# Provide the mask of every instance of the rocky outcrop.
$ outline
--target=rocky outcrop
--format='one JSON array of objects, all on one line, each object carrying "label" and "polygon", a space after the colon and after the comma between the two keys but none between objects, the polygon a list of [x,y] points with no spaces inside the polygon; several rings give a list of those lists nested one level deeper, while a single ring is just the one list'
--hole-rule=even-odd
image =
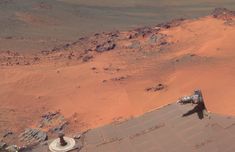
[{"label": "rocky outcrop", "polygon": [[19,135],[21,141],[25,141],[27,143],[36,143],[45,141],[48,138],[47,133],[39,129],[29,128],[27,128],[21,135],[20,133],[20,137]]},{"label": "rocky outcrop", "polygon": [[235,11],[231,11],[225,8],[215,8],[213,12],[212,11],[212,16],[215,18],[225,20],[230,20],[235,17]]},{"label": "rocky outcrop", "polygon": [[174,19],[168,22],[163,23],[159,24],[158,23],[158,27],[164,28],[168,28],[166,29],[178,26],[185,20],[184,18],[180,18],[178,19]]}]

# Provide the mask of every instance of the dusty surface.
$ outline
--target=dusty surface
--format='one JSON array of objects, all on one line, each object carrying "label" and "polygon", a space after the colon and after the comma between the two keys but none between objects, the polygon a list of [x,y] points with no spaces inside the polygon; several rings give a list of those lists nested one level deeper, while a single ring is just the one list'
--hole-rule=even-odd
[{"label": "dusty surface", "polygon": [[222,151],[227,152],[233,152],[235,148],[233,142],[235,138],[234,134],[235,132],[235,117],[229,117],[212,114],[201,120],[198,118],[197,114],[186,117],[181,117],[181,115],[194,107],[195,106],[189,105],[185,106],[172,104],[145,114],[139,117],[119,123],[115,123],[91,130],[84,134],[82,139],[83,145],[81,152],[111,152],[109,151],[118,152],[147,152],[151,151],[164,152],[182,152],[180,151],[200,152],[213,151],[218,152]]},{"label": "dusty surface", "polygon": [[[3,139],[4,141],[18,142],[16,137],[28,127],[36,127],[42,115],[48,112],[59,110],[69,122],[69,125],[65,131],[70,133],[77,132],[96,127],[115,121],[119,121],[128,118],[139,115],[163,105],[176,101],[178,97],[189,94],[198,87],[202,90],[208,110],[212,112],[227,115],[235,115],[235,104],[234,100],[235,80],[235,47],[234,43],[235,35],[235,23],[233,14],[229,14],[226,18],[208,16],[195,20],[182,20],[149,28],[143,28],[125,32],[107,33],[97,34],[91,37],[83,38],[78,41],[50,51],[45,51],[34,56],[31,55],[25,56],[12,52],[2,52],[0,58],[0,128],[0,132],[4,133],[6,129],[15,133]],[[24,19],[31,20],[31,17],[22,15]]]}]

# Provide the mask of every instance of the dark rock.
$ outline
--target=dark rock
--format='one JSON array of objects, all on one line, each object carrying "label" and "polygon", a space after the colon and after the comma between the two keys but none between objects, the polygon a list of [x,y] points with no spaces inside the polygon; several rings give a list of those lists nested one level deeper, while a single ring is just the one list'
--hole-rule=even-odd
[{"label": "dark rock", "polygon": [[[64,117],[59,111],[54,111],[56,112],[49,112],[46,114],[42,116],[42,120],[40,122],[38,126],[40,128],[45,129],[52,133],[57,133],[64,130],[68,124],[68,120],[67,122]],[[80,88],[80,86],[77,87]]]},{"label": "dark rock", "polygon": [[159,34],[152,34],[149,38],[148,42],[151,44],[164,45],[168,44],[168,42],[166,40],[167,35],[158,33]]},{"label": "dark rock", "polygon": [[90,68],[93,70],[94,70],[98,69],[95,67]]},{"label": "dark rock", "polygon": [[71,47],[71,46],[76,44],[76,42],[73,42],[73,44],[69,44],[69,43],[58,46],[54,47],[51,51],[48,51],[49,53],[62,51],[67,49]]},{"label": "dark rock", "polygon": [[42,115],[42,120],[40,122],[40,128],[44,126],[45,125],[46,125],[52,120],[56,118],[60,115],[60,112],[58,111],[54,111],[56,112],[49,112],[46,114]]},{"label": "dark rock", "polygon": [[180,25],[182,21],[186,20],[182,18],[178,18],[180,19],[175,19],[170,21],[170,22],[163,23],[156,25],[159,27],[164,28],[168,29],[166,28],[176,27]]},{"label": "dark rock", "polygon": [[59,47],[55,47],[50,51],[55,52],[60,50],[60,48]]},{"label": "dark rock", "polygon": [[8,130],[4,132],[3,137],[3,138],[7,138],[6,137],[13,134],[13,132]]},{"label": "dark rock", "polygon": [[147,88],[144,90],[149,91],[153,91],[154,92],[162,90],[166,88],[166,86],[160,83],[158,85],[153,87]]},{"label": "dark rock", "polygon": [[72,57],[74,57],[75,56],[73,52],[70,52],[68,55],[68,59],[70,59],[71,61]]},{"label": "dark rock", "polygon": [[108,81],[106,80],[101,81],[104,83]]},{"label": "dark rock", "polygon": [[212,11],[212,16],[215,18],[226,20],[229,20],[233,18],[234,16],[235,18],[235,11],[231,11],[225,8],[215,8],[213,12]]},{"label": "dark rock", "polygon": [[157,34],[154,34],[150,36],[149,41],[150,44],[156,43],[159,38]]},{"label": "dark rock", "polygon": [[128,77],[126,76],[123,76],[114,78],[110,79],[113,81],[121,81],[126,79]]},{"label": "dark rock", "polygon": [[164,41],[160,43],[160,45],[164,45],[169,44],[165,41]]},{"label": "dark rock", "polygon": [[38,57],[34,57],[34,59],[33,57],[34,61],[39,61],[41,59]]},{"label": "dark rock", "polygon": [[87,62],[93,58],[93,56],[91,55],[85,55],[82,59],[83,62]]},{"label": "dark rock", "polygon": [[38,5],[39,8],[42,9],[52,9],[52,6],[50,5],[45,2],[40,2]]},{"label": "dark rock", "polygon": [[93,51],[91,48],[87,48],[87,50],[86,48],[84,52],[87,53]]},{"label": "dark rock", "polygon": [[87,38],[82,37],[78,39],[80,40],[79,41],[85,40]]},{"label": "dark rock", "polygon": [[191,61],[191,63],[196,61],[197,62],[205,61],[209,59],[210,58],[198,56],[197,54],[186,54],[182,56],[173,60],[178,63],[190,63]]},{"label": "dark rock", "polygon": [[95,51],[99,52],[103,52],[113,50],[116,46],[116,44],[115,43],[111,41],[108,41],[104,43],[96,46]]},{"label": "dark rock", "polygon": [[137,38],[138,34],[136,33],[131,33],[128,35],[128,39],[132,39]]},{"label": "dark rock", "polygon": [[235,24],[235,20],[226,20],[224,24],[230,26],[234,26]]},{"label": "dark rock", "polygon": [[28,146],[23,146],[18,148],[18,152],[32,152],[35,145],[26,145]]},{"label": "dark rock", "polygon": [[99,33],[95,33],[94,36],[99,36],[100,34]]},{"label": "dark rock", "polygon": [[110,68],[107,67],[103,68],[103,70],[108,71],[109,69]]},{"label": "dark rock", "polygon": [[66,126],[68,126],[69,123],[66,121],[64,122],[61,124],[60,124],[57,126],[51,129],[50,128],[50,132],[54,133],[58,133],[64,130]]},{"label": "dark rock", "polygon": [[5,37],[5,39],[13,39],[13,37],[12,36],[9,36]]},{"label": "dark rock", "polygon": [[138,28],[134,30],[138,33],[137,34],[144,37],[146,35],[152,33],[152,28],[148,27],[144,27],[142,28]]}]

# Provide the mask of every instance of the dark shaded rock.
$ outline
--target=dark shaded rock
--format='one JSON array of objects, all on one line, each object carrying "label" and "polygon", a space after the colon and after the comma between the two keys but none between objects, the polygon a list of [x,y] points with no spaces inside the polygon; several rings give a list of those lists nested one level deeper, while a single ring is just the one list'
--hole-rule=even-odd
[{"label": "dark shaded rock", "polygon": [[40,121],[39,128],[41,128],[45,126],[46,126],[51,123],[52,120],[58,118],[60,116],[60,112],[58,111],[54,111],[56,112],[49,112],[46,114],[42,115],[42,120]]},{"label": "dark shaded rock", "polygon": [[222,19],[225,20],[229,20],[233,18],[234,16],[235,18],[235,11],[231,11],[225,8],[215,8],[213,12],[211,13],[214,18]]},{"label": "dark shaded rock", "polygon": [[143,36],[144,38],[144,36],[149,34],[152,33],[152,28],[148,27],[141,27],[143,28],[138,28],[134,30],[136,31],[138,36]]},{"label": "dark shaded rock", "polygon": [[107,67],[103,68],[103,70],[108,71],[109,69],[110,68]]},{"label": "dark shaded rock", "polygon": [[108,41],[104,43],[96,46],[95,51],[99,52],[103,52],[113,50],[116,46],[116,44],[115,43],[111,41]]},{"label": "dark shaded rock", "polygon": [[62,131],[66,128],[66,125],[67,127],[69,123],[67,121],[63,122],[63,123],[58,125],[58,126],[55,127],[50,129],[50,132],[54,133],[58,133]]},{"label": "dark shaded rock", "polygon": [[78,41],[82,41],[88,38],[82,37],[78,39],[80,40]]},{"label": "dark shaded rock", "polygon": [[105,83],[108,81],[106,80],[101,81],[104,83]]},{"label": "dark shaded rock", "polygon": [[34,57],[33,60],[35,61],[39,61],[41,59],[38,57]]},{"label": "dark shaded rock", "polygon": [[3,135],[3,138],[7,138],[6,137],[13,134],[13,132],[8,130],[6,130]]},{"label": "dark shaded rock", "polygon": [[82,59],[83,62],[87,62],[93,58],[93,56],[91,55],[85,55]]},{"label": "dark shaded rock", "polygon": [[90,68],[93,70],[94,70],[98,69],[95,67]]},{"label": "dark shaded rock", "polygon": [[59,47],[55,47],[50,51],[55,52],[60,50],[60,48]]},{"label": "dark shaded rock", "polygon": [[210,57],[203,57],[196,54],[187,54],[183,55],[177,58],[175,58],[173,62],[176,62],[177,64],[181,63],[179,64],[191,63],[195,63],[204,62],[210,60]]},{"label": "dark shaded rock", "polygon": [[70,52],[68,55],[68,59],[70,59],[71,61],[72,57],[74,57],[75,56],[73,52]]},{"label": "dark shaded rock", "polygon": [[162,28],[169,28],[178,26],[182,23],[181,22],[185,20],[184,18],[178,18],[180,19],[175,19],[170,21],[170,22],[163,23],[156,25]]},{"label": "dark shaded rock", "polygon": [[[56,112],[49,112],[42,116],[42,120],[39,123],[38,127],[42,130],[46,130],[53,134],[53,133],[57,133],[61,131],[65,131],[64,130],[69,124],[67,120],[66,121],[63,115],[60,115],[62,114],[58,111],[54,111]],[[80,88],[80,86],[77,87]]]},{"label": "dark shaded rock", "polygon": [[5,37],[5,39],[13,39],[13,37],[12,36],[9,36]]},{"label": "dark shaded rock", "polygon": [[159,45],[164,45],[169,44],[165,41],[162,42],[161,41]]},{"label": "dark shaded rock", "polygon": [[121,81],[127,79],[127,76],[122,76],[120,77],[113,78],[110,80],[115,81]]},{"label": "dark shaded rock", "polygon": [[[18,148],[18,152],[32,152],[35,147],[35,145],[26,145],[28,146],[23,146]],[[37,144],[36,143],[36,145],[37,145]]]},{"label": "dark shaded rock", "polygon": [[43,9],[52,9],[52,6],[45,2],[41,2],[38,4],[38,8]]},{"label": "dark shaded rock", "polygon": [[230,26],[234,26],[235,24],[235,20],[226,20],[224,24]]},{"label": "dark shaded rock", "polygon": [[157,34],[152,34],[154,35],[151,35],[149,39],[149,43],[152,44],[157,42],[159,38]]},{"label": "dark shaded rock", "polygon": [[166,88],[166,86],[160,83],[158,85],[153,87],[147,88],[144,90],[149,91],[153,91],[154,92],[162,90]]},{"label": "dark shaded rock", "polygon": [[166,39],[167,35],[159,33],[157,34],[153,34],[149,37],[148,42],[151,44],[161,45],[165,45],[169,43],[166,41]]},{"label": "dark shaded rock", "polygon": [[133,39],[138,37],[138,33],[131,31],[130,30],[129,34],[121,36],[118,37],[121,39]]}]

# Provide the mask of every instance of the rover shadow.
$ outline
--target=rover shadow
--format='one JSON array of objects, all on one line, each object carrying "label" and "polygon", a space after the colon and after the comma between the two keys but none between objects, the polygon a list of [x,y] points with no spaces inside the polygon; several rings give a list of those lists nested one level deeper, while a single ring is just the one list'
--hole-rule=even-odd
[{"label": "rover shadow", "polygon": [[204,117],[204,112],[203,114],[204,110],[206,110],[205,104],[202,102],[198,103],[192,110],[190,110],[182,115],[182,117],[185,117],[191,115],[195,113],[197,113],[199,119],[203,119]]}]

